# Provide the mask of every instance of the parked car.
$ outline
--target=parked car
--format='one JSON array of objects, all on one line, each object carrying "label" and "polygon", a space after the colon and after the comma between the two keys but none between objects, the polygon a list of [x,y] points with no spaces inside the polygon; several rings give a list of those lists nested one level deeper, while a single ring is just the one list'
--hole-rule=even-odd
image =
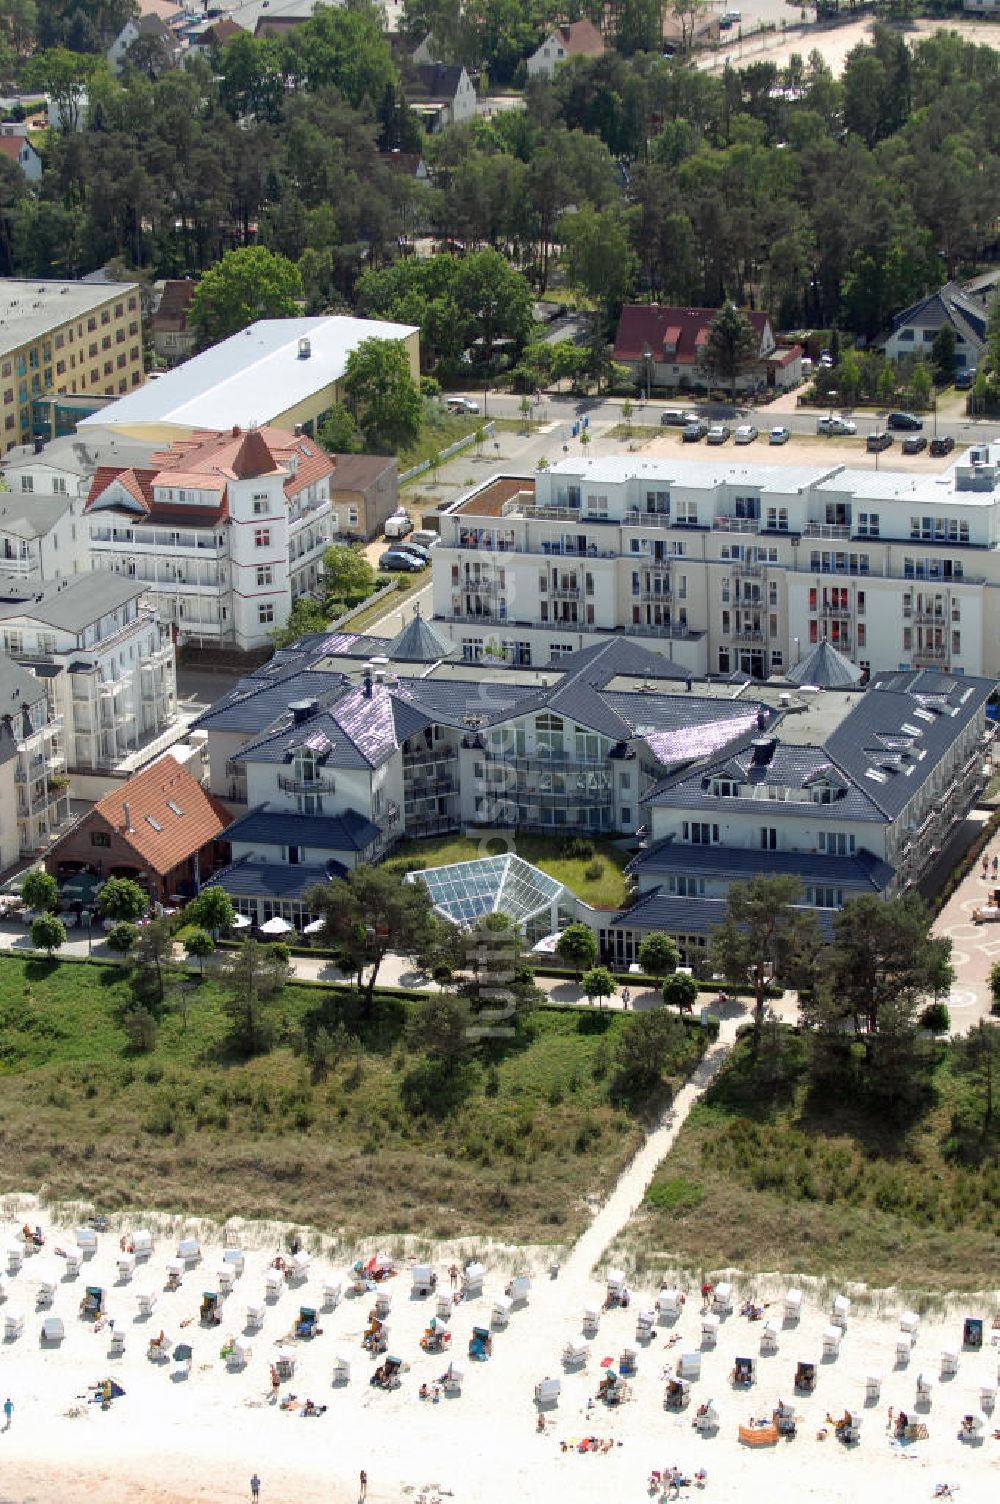
[{"label": "parked car", "polygon": [[868,452],[878,453],[883,451],[891,446],[893,442],[893,434],[883,431],[876,431],[869,435],[866,444],[866,448]]},{"label": "parked car", "polygon": [[379,570],[401,572],[419,572],[426,567],[426,563],[415,555],[402,550],[392,548],[383,552],[378,561]]},{"label": "parked car", "polygon": [[418,544],[426,550],[436,547],[440,542],[440,534],[428,529],[415,531],[407,537],[406,548],[412,548],[413,545]]},{"label": "parked car", "polygon": [[665,426],[685,426],[691,419],[689,410],[681,408],[670,408],[663,411],[660,417],[660,425]]},{"label": "parked car", "polygon": [[787,427],[778,425],[771,428],[769,434],[769,445],[782,445],[788,442],[790,438],[790,431]]},{"label": "parked car", "polygon": [[912,433],[906,435],[902,442],[902,452],[905,454],[912,454],[919,453],[927,447],[927,441],[924,435],[919,433]]},{"label": "parked car", "polygon": [[955,449],[955,441],[953,437],[949,436],[940,436],[932,439],[930,445],[929,452],[932,457],[941,457],[949,454]]},{"label": "parked car", "polygon": [[431,558],[431,550],[423,545],[414,541],[413,534],[403,542],[398,545],[394,551],[410,554],[424,564],[430,563]]},{"label": "parked car", "polygon": [[969,390],[973,387],[977,372],[975,368],[970,368],[957,372],[954,379],[954,385],[957,390]]},{"label": "parked car", "polygon": [[729,425],[722,423],[717,423],[710,426],[707,433],[707,445],[722,445],[729,439],[731,432]]},{"label": "parked car", "polygon": [[449,411],[454,413],[477,414],[481,411],[478,401],[455,395],[448,398],[446,404]]},{"label": "parked car", "polygon": [[682,433],[682,438],[684,442],[698,442],[705,437],[708,431],[708,426],[702,419],[698,419],[687,422]]},{"label": "parked car", "polygon": [[922,421],[912,413],[902,412],[892,412],[887,419],[887,426],[889,430],[913,432],[920,431],[923,426]]},{"label": "parked car", "polygon": [[735,430],[734,441],[735,445],[744,445],[752,443],[757,439],[759,432],[758,428],[752,423],[740,424]]},{"label": "parked car", "polygon": [[834,415],[828,417],[820,418],[817,422],[817,433],[828,435],[854,435],[858,432],[856,423],[852,420]]}]

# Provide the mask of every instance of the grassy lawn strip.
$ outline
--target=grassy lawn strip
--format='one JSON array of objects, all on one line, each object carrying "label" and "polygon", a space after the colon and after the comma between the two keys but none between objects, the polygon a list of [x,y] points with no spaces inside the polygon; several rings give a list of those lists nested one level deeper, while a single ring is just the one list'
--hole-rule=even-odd
[{"label": "grassy lawn strip", "polygon": [[435,406],[428,405],[419,435],[412,445],[401,451],[398,458],[399,472],[403,473],[417,465],[432,459],[442,449],[479,430],[487,420],[480,414],[456,414]]},{"label": "grassy lawn strip", "polygon": [[[430,581],[429,571],[425,570],[420,573],[411,575],[403,574],[396,575],[386,572],[379,572],[379,584],[391,581],[397,581],[397,592],[385,596],[350,619],[349,628],[351,632],[361,634],[371,630],[381,620],[395,612],[413,596],[427,586]],[[400,580],[405,588],[398,588]]]},{"label": "grassy lawn strip", "polygon": [[[453,1100],[429,1110],[414,1104],[427,1061],[404,1042],[408,1004],[389,996],[379,996],[371,1019],[359,1017],[357,999],[291,983],[276,1006],[278,1044],[268,1055],[245,1062],[226,1055],[220,994],[211,978],[195,989],[185,1012],[167,1011],[151,1053],[135,1054],[117,1020],[128,989],[118,966],[0,957],[0,1190],[45,1188],[51,1198],[89,1198],[102,1208],[151,1207],[217,1216],[273,1216],[361,1234],[499,1234],[516,1240],[563,1242],[586,1225],[586,1198],[605,1193],[641,1140],[643,1119],[663,1106],[663,1087],[656,1099],[623,1104],[614,1097],[612,1054],[625,1016],[543,1008],[527,1019],[522,1036],[484,1046],[470,1065],[458,1067],[445,1083]],[[301,1052],[302,1028],[316,1009],[338,1044],[327,1073],[314,1075]],[[667,1078],[675,1085],[700,1054],[700,1034],[693,1030]]]},{"label": "grassy lawn strip", "polygon": [[[624,906],[627,893],[623,869],[630,857],[606,840],[588,837],[594,849],[594,857],[589,859],[561,855],[561,838],[518,833],[515,844],[516,854],[563,884],[584,901],[597,907],[617,909]],[[397,848],[392,861],[410,863],[419,859],[427,868],[505,853],[509,848],[506,838],[494,838],[486,834],[481,839],[457,835],[418,841],[405,841]],[[595,860],[602,868],[600,876],[588,877],[587,871]]]},{"label": "grassy lawn strip", "polygon": [[1000,1250],[1000,1168],[995,1137],[972,1162],[963,1162],[952,1121],[968,1107],[966,1083],[951,1073],[947,1051],[935,1071],[931,1098],[924,1111],[905,1127],[894,1127],[884,1113],[867,1113],[833,1090],[820,1097],[806,1079],[810,1038],[787,1033],[779,1082],[772,1081],[765,1061],[755,1064],[746,1043],[740,1045],[722,1074],[688,1119],[670,1156],[663,1162],[622,1244],[637,1252],[642,1266],[661,1267],[667,1258],[701,1269],[735,1266],[752,1271],[778,1270],[920,1290],[978,1289],[995,1285]]}]

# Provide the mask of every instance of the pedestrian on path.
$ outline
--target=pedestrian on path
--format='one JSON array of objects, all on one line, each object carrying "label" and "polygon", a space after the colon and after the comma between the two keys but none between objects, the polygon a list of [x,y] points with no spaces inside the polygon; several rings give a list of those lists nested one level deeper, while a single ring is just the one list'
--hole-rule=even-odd
[{"label": "pedestrian on path", "polygon": [[365,1470],[361,1468],[360,1475],[359,1501],[366,1501],[367,1493],[367,1474]]},{"label": "pedestrian on path", "polygon": [[995,854],[992,861],[992,874],[994,879],[996,879],[998,875],[998,867],[1000,867],[1000,858]]},{"label": "pedestrian on path", "polygon": [[630,989],[627,986],[622,989],[622,996],[623,1008],[627,1011],[630,1005],[631,999]]},{"label": "pedestrian on path", "polygon": [[251,1497],[255,1501],[259,1499],[260,1493],[260,1480],[255,1471],[250,1480]]},{"label": "pedestrian on path", "polygon": [[3,1410],[5,1420],[4,1431],[11,1429],[13,1407],[12,1401],[8,1395],[4,1403]]}]

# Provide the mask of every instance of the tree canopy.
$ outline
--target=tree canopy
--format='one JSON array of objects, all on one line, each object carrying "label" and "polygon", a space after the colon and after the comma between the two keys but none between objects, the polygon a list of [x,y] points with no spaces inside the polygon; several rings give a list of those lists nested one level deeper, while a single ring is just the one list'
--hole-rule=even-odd
[{"label": "tree canopy", "polygon": [[189,306],[189,321],[199,332],[204,343],[211,344],[238,332],[259,319],[293,317],[298,311],[297,301],[302,295],[301,277],[296,266],[284,256],[260,246],[249,246],[228,252],[217,264],[206,271],[196,287]]},{"label": "tree canopy", "polygon": [[399,340],[365,339],[348,357],[343,387],[354,407],[359,425],[364,433],[369,448],[376,449],[380,446],[394,452],[414,440],[419,431],[423,412],[423,400],[411,373],[409,357],[405,345]]}]

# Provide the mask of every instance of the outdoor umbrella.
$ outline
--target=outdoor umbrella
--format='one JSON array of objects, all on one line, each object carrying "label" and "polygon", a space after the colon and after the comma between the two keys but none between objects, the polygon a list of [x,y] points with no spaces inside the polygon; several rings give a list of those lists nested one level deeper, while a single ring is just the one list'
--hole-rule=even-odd
[{"label": "outdoor umbrella", "polygon": [[320,933],[323,929],[325,925],[325,920],[321,919],[316,919],[305,926],[303,930],[303,935],[312,935]]},{"label": "outdoor umbrella", "polygon": [[292,930],[293,926],[286,920],[279,916],[275,916],[270,919],[260,926],[260,933],[266,935],[279,935],[287,933]]},{"label": "outdoor umbrella", "polygon": [[193,1353],[192,1347],[187,1344],[180,1344],[175,1347],[173,1354],[173,1359],[178,1362],[192,1359]]},{"label": "outdoor umbrella", "polygon": [[232,929],[244,929],[250,927],[251,921],[249,917],[241,913],[234,914],[232,925]]}]

